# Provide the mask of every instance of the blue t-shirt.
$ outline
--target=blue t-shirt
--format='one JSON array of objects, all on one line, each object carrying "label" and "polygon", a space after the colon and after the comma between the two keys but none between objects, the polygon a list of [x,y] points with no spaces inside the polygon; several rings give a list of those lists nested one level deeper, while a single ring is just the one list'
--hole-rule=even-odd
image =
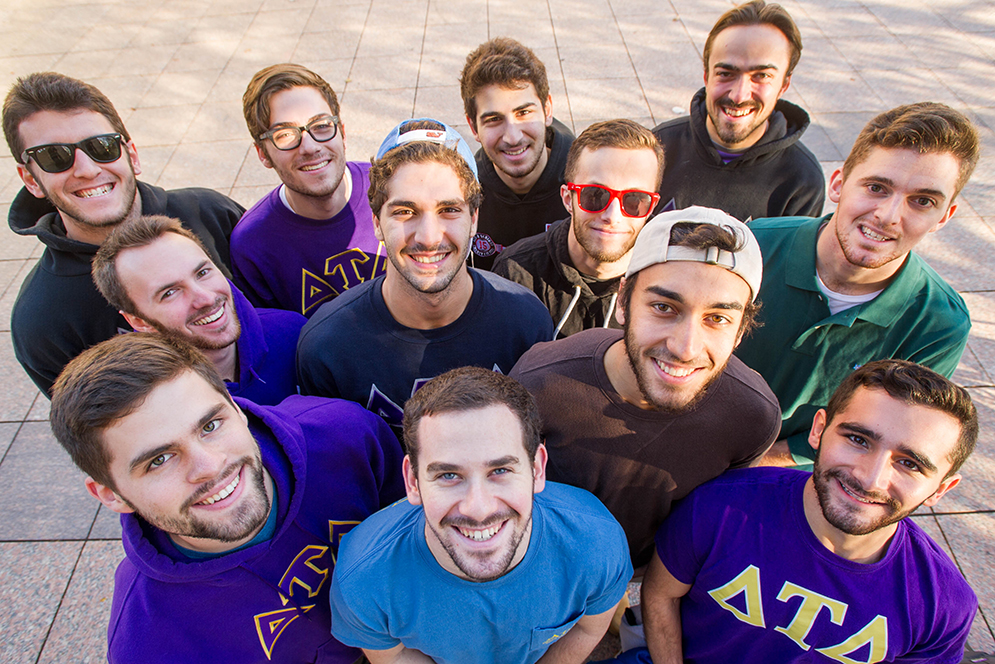
[{"label": "blue t-shirt", "polygon": [[685,662],[723,664],[733,660],[742,664],[861,662],[922,662],[958,664],[978,605],[975,595],[948,556],[909,518],[901,520],[882,560],[869,564],[854,563],[831,552],[815,537],[804,515],[803,491],[810,474],[788,469],[759,468],[731,471],[694,491],[671,514],[657,534],[657,552],[667,569],[679,581],[693,586],[680,602]]},{"label": "blue t-shirt", "polygon": [[465,580],[443,569],[427,546],[423,508],[402,501],[373,515],[342,539],[331,592],[332,634],[343,643],[373,650],[387,650],[402,643],[408,648],[417,649],[441,664],[533,664],[584,615],[597,615],[613,608],[623,596],[632,573],[625,535],[611,514],[590,492],[548,481],[543,492],[534,496],[532,536],[525,556],[513,570],[496,580],[481,583]]},{"label": "blue t-shirt", "polygon": [[297,365],[302,394],[348,399],[358,403],[381,416],[392,426],[400,427],[405,401],[428,380],[451,369],[466,366],[477,366],[508,374],[521,355],[536,343],[552,339],[552,322],[547,309],[532,292],[517,284],[491,273],[470,269],[474,292],[458,320],[440,328],[425,330],[413,329],[400,324],[391,315],[382,296],[383,277],[362,284],[322,306],[303,329],[298,347]]}]

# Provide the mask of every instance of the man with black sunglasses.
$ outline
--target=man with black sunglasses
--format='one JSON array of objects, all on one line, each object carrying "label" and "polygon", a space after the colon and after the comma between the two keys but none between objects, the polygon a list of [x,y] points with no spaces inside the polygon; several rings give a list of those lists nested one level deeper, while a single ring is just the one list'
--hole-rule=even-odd
[{"label": "man with black sunglasses", "polygon": [[231,237],[234,281],[255,306],[291,310],[309,317],[326,301],[384,272],[386,261],[374,232],[373,215],[367,199],[369,164],[345,161],[345,133],[336,93],[322,77],[300,65],[285,63],[264,68],[253,76],[243,97],[244,116],[262,165],[275,170],[283,183],[249,209]]},{"label": "man with black sunglasses", "polygon": [[64,365],[89,346],[131,329],[123,317],[98,292],[90,276],[90,263],[99,247],[116,226],[145,214],[175,217],[200,238],[218,266],[229,265],[228,237],[244,209],[227,197],[208,189],[165,190],[135,180],[141,169],[136,147],[110,99],[90,84],[54,72],[32,74],[19,79],[9,91],[3,106],[4,134],[24,186],[11,204],[7,222],[18,235],[35,235],[46,247],[39,263],[25,279],[12,312],[11,325],[14,353],[33,381],[47,395]]},{"label": "man with black sunglasses", "polygon": [[619,327],[613,316],[621,277],[625,273],[637,235],[659,199],[656,193],[664,167],[664,152],[650,130],[630,120],[620,119],[591,124],[573,143],[568,154],[565,173],[566,183],[560,187],[561,199],[571,217],[554,223],[546,232],[518,241],[500,255],[494,265],[494,272],[533,290],[548,308],[556,326],[556,337],[561,338],[592,327]]}]

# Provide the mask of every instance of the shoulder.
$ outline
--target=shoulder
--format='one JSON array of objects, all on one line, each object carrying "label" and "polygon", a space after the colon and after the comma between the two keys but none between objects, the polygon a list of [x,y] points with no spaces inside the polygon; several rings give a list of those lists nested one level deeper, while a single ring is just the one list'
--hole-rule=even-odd
[{"label": "shoulder", "polygon": [[370,316],[372,304],[372,298],[383,277],[378,277],[351,288],[328,302],[321,305],[316,312],[305,324],[302,333],[302,339],[318,330],[323,330],[323,333],[340,327],[357,318],[365,319]]},{"label": "shoulder", "polygon": [[595,328],[580,332],[560,340],[539,343],[535,345],[520,358],[512,373],[515,378],[524,381],[528,375],[539,375],[547,373],[574,373],[576,369],[572,365],[579,361],[583,363],[593,363],[596,357],[603,354],[604,349],[621,339],[621,330]]},{"label": "shoulder", "polygon": [[[394,503],[370,516],[344,536],[340,545],[335,574],[336,584],[344,585],[352,575],[368,572],[378,574],[384,571],[380,561],[391,559],[396,554],[398,542],[410,536],[418,537],[417,528],[420,523],[421,507],[412,505],[406,498]],[[418,561],[408,561],[413,565]]]},{"label": "shoulder", "polygon": [[[276,406],[270,406],[269,409],[290,417],[306,430],[316,428],[327,430],[333,438],[346,438],[358,429],[376,428],[377,416],[355,402],[339,399],[314,396],[292,395]],[[326,441],[309,439],[309,445],[323,445]]]},{"label": "shoulder", "polygon": [[785,233],[798,228],[807,222],[810,222],[818,218],[796,216],[794,217],[771,217],[754,219],[749,222],[748,226],[753,233],[758,236],[761,233],[780,232]]},{"label": "shoulder", "polygon": [[928,300],[927,305],[931,307],[948,308],[951,316],[955,318],[969,319],[969,311],[961,295],[955,290],[920,256],[913,251],[909,256],[910,266],[918,266],[919,292]]},{"label": "shoulder", "polygon": [[299,332],[307,322],[306,318],[297,312],[279,309],[263,308],[255,308],[254,310],[265,332],[283,331],[281,332],[294,331]]},{"label": "shoulder", "polygon": [[532,291],[521,285],[492,272],[488,271],[469,268],[475,277],[479,277],[479,281],[475,279],[476,283],[480,283],[484,288],[485,294],[505,301],[512,306],[523,306],[544,312],[548,318],[548,312]]},{"label": "shoulder", "polygon": [[280,185],[272,190],[261,198],[247,210],[236,227],[233,232],[233,241],[240,235],[244,235],[250,231],[254,230],[262,224],[268,219],[272,218],[275,204],[279,202],[279,193]]},{"label": "shoulder", "polygon": [[679,136],[683,134],[690,134],[690,115],[685,115],[661,123],[654,127],[652,132],[661,144],[666,145],[668,141],[674,140]]},{"label": "shoulder", "polygon": [[208,210],[220,212],[237,212],[238,216],[244,212],[244,208],[229,197],[212,189],[204,188],[185,188],[170,190],[165,192],[167,212],[180,211],[192,207],[198,207],[202,210]]},{"label": "shoulder", "polygon": [[546,244],[549,230],[517,241],[502,251],[494,262],[494,272],[503,276],[511,271],[511,265],[516,265],[527,272],[532,274],[537,273],[541,266],[549,263],[551,259]]},{"label": "shoulder", "polygon": [[747,407],[751,404],[763,411],[776,412],[779,418],[780,410],[777,399],[763,377],[740,360],[736,355],[731,356],[722,376],[723,380],[736,395],[744,402],[739,408]]}]

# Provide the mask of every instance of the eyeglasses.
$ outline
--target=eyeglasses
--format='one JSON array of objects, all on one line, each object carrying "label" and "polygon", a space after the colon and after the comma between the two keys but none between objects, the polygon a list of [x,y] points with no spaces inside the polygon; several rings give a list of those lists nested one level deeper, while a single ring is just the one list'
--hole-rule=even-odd
[{"label": "eyeglasses", "polygon": [[121,158],[121,143],[123,136],[119,133],[106,134],[94,136],[75,143],[57,143],[41,145],[24,150],[21,155],[21,161],[26,164],[29,158],[33,160],[42,170],[48,173],[61,173],[71,168],[75,161],[76,149],[82,150],[92,161],[99,163],[111,163]]},{"label": "eyeglasses", "polygon": [[577,201],[580,208],[589,213],[599,213],[608,208],[612,200],[618,198],[622,213],[626,217],[642,217],[648,215],[656,205],[660,198],[659,194],[634,189],[621,191],[599,185],[567,183],[568,190],[578,192]]},{"label": "eyeglasses", "polygon": [[326,142],[331,140],[336,136],[339,120],[338,116],[324,115],[316,118],[304,126],[281,126],[270,130],[259,136],[259,140],[269,139],[278,150],[285,151],[296,149],[300,145],[305,130],[315,142]]}]

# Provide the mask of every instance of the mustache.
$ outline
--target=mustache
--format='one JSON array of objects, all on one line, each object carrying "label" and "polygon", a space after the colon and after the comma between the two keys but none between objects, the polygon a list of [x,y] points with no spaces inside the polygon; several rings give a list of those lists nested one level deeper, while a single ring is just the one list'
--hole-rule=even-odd
[{"label": "mustache", "polygon": [[441,526],[449,526],[460,527],[470,529],[485,529],[520,516],[517,511],[509,509],[492,515],[481,521],[462,516],[448,516],[442,519],[440,523]]},{"label": "mustache", "polygon": [[840,469],[835,468],[824,472],[825,477],[837,480],[842,485],[851,493],[859,498],[866,500],[885,504],[896,510],[902,507],[896,500],[885,494],[877,492],[871,492],[864,489],[858,481],[847,473]]}]

